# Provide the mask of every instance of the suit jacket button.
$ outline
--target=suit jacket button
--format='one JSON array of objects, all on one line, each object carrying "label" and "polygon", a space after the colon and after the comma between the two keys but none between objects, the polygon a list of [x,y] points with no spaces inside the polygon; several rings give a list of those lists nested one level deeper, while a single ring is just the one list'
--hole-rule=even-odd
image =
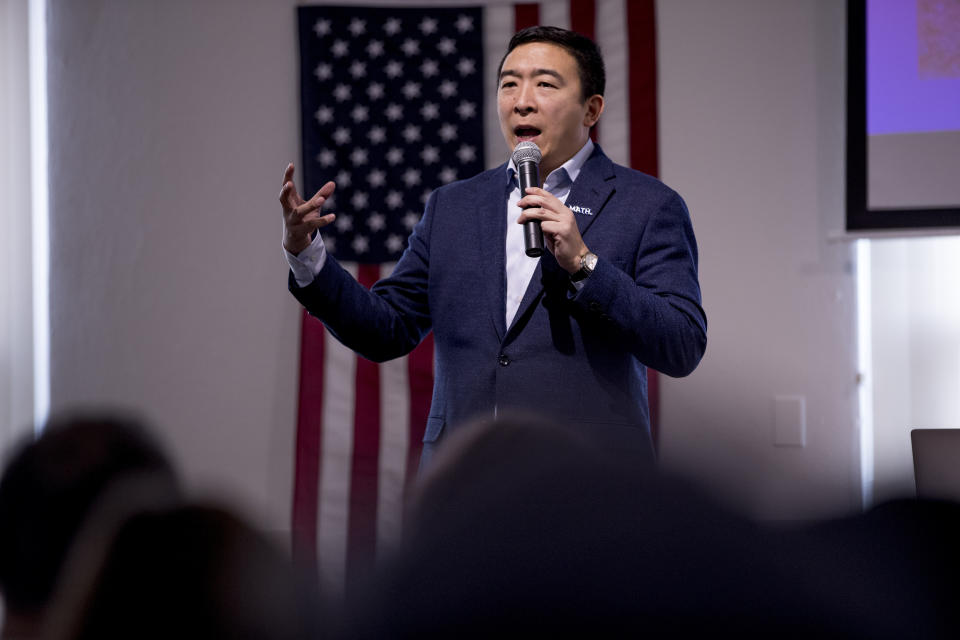
[{"label": "suit jacket button", "polygon": [[596,311],[600,309],[600,305],[597,301],[593,301],[589,303],[588,308],[592,311]]},{"label": "suit jacket button", "polygon": [[501,366],[505,366],[509,365],[510,361],[508,357],[504,354],[500,354],[498,358],[498,361]]}]

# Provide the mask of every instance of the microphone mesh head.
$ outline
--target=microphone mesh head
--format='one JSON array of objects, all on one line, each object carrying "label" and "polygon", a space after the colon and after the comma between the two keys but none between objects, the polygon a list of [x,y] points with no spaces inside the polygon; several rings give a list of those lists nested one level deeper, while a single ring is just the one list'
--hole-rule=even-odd
[{"label": "microphone mesh head", "polygon": [[542,154],[537,144],[531,141],[522,141],[515,146],[512,156],[514,163],[519,166],[522,161],[527,160],[533,160],[538,166],[542,158]]}]

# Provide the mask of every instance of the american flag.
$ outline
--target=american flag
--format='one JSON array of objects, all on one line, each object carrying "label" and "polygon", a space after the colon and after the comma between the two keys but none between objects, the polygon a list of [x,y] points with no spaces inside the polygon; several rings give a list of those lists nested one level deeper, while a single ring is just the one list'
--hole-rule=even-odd
[{"label": "american flag", "polygon": [[[442,184],[471,176],[505,161],[510,154],[497,126],[495,69],[514,31],[539,23],[571,28],[597,40],[607,64],[606,110],[596,131],[599,143],[614,161],[657,175],[654,0],[555,0],[538,3],[437,7],[308,6],[299,8],[303,193],[313,193],[329,179],[338,185],[327,207],[338,214],[335,224],[322,230],[327,249],[367,287],[390,273],[431,191]],[[404,494],[414,476],[432,391],[433,344],[431,335],[407,357],[379,365],[360,358],[334,340],[320,322],[304,313],[302,320],[300,383],[292,524],[294,553],[300,561],[315,564],[327,589],[340,590],[349,578],[366,570],[376,555],[398,537],[402,518]],[[654,424],[656,390],[650,389]]]}]

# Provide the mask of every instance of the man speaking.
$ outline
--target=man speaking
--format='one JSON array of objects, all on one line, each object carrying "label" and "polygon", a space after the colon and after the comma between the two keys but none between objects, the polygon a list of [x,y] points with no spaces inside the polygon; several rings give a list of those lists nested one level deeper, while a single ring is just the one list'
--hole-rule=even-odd
[{"label": "man speaking", "polygon": [[[309,201],[299,196],[293,183],[294,165],[287,166],[280,195],[285,229],[283,244],[291,267],[289,286],[293,295],[343,343],[370,360],[383,361],[407,354],[433,329],[435,344],[435,382],[421,460],[422,469],[445,434],[472,419],[518,410],[575,424],[600,442],[652,460],[646,375],[648,366],[675,377],[689,374],[700,361],[706,346],[706,318],[700,303],[696,244],[687,209],[679,195],[652,177],[612,163],[588,135],[603,113],[605,76],[602,56],[593,41],[570,30],[537,26],[516,33],[500,66],[497,99],[501,131],[514,157],[501,166],[434,190],[392,275],[366,291],[326,252],[319,231],[336,218],[319,210],[336,186],[328,181]],[[521,192],[539,155],[537,174],[544,182]],[[537,225],[545,251],[529,250],[538,240]]]}]

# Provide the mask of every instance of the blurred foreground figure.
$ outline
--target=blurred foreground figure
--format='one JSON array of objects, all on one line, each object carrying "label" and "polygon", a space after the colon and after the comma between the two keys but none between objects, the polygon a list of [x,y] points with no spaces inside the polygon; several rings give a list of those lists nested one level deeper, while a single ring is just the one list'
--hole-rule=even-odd
[{"label": "blurred foreground figure", "polygon": [[134,419],[106,414],[74,414],[52,419],[38,439],[30,438],[16,450],[5,467],[0,484],[0,584],[6,608],[3,638],[34,638],[38,634],[67,554],[77,535],[106,495],[117,491],[128,482],[150,482],[152,497],[162,492],[172,496],[178,492],[174,471],[166,455],[141,424]]},{"label": "blurred foreground figure", "polygon": [[[915,527],[913,513],[868,516],[791,531],[763,529],[724,510],[680,482],[630,462],[633,457],[595,448],[582,433],[526,419],[510,419],[468,428],[438,454],[416,500],[402,547],[364,594],[353,596],[341,633],[347,638],[515,637],[666,637],[863,638],[946,637],[951,624],[942,618],[941,585],[924,578],[927,566],[901,547],[926,543],[932,522],[951,522],[940,514]],[[878,555],[876,543],[899,543],[886,550],[895,560]]]},{"label": "blurred foreground figure", "polygon": [[267,640],[302,640],[318,637],[318,601],[313,584],[295,571],[287,558],[255,530],[227,510],[212,506],[191,504],[131,514],[105,535],[85,536],[64,579],[64,587],[52,610],[46,640],[82,640],[132,638],[143,640],[181,638]]}]

